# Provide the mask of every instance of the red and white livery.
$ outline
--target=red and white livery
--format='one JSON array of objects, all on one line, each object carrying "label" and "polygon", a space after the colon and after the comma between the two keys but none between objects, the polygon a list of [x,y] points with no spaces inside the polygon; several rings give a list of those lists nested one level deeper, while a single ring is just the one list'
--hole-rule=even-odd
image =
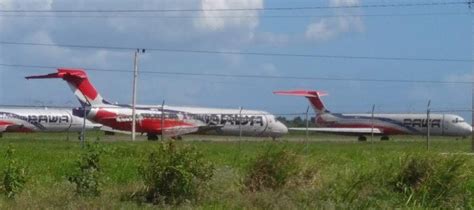
[{"label": "red and white livery", "polygon": [[[18,107],[4,106],[0,108],[0,136],[5,132],[22,132],[20,133],[29,132],[80,132],[83,127],[83,118],[78,117],[73,115],[72,109],[62,108],[40,107]],[[93,123],[86,119],[85,129],[89,130],[94,129],[98,129],[102,127],[102,125]]]},{"label": "red and white livery", "polygon": [[[156,106],[142,106],[138,105],[136,108],[136,131],[142,133],[146,133],[150,139],[156,139],[159,134],[163,133],[167,135],[174,136],[191,133],[213,133],[225,135],[233,135],[256,136],[276,138],[286,134],[288,130],[285,125],[276,120],[274,116],[266,112],[251,110],[227,109],[201,108],[194,107]],[[68,83],[75,95],[83,106],[88,107],[87,114],[87,119],[121,131],[131,131],[132,127],[132,109],[130,105],[122,105],[109,103],[102,97],[90,82],[84,70],[80,69],[59,68],[56,73],[44,75],[25,77],[29,79],[60,78],[64,80]],[[77,108],[75,115],[82,117],[83,110]]]},{"label": "red and white livery", "polygon": [[[374,134],[382,135],[382,140],[387,140],[389,135],[403,134],[426,135],[428,126],[430,124],[430,134],[444,136],[466,136],[471,135],[472,128],[461,116],[450,114],[430,114],[429,123],[428,122],[427,114],[373,114],[349,114],[333,113],[326,109],[326,108],[320,97],[327,95],[326,93],[321,91],[301,90],[292,90],[288,91],[274,91],[274,94],[306,97],[309,101],[316,113],[315,124],[318,126],[314,128],[309,128],[310,131],[353,134],[358,135],[360,140],[365,140],[364,134]],[[306,128],[290,128],[290,130],[306,130]]]}]

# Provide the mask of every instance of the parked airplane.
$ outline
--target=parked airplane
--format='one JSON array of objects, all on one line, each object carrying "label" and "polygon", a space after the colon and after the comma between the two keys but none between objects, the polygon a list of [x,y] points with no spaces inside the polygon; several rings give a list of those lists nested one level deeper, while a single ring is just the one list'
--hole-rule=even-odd
[{"label": "parked airplane", "polygon": [[[402,134],[411,134],[422,135],[427,134],[428,121],[427,114],[374,114],[373,118],[371,114],[349,114],[333,113],[326,109],[320,97],[328,94],[319,91],[297,90],[289,91],[275,91],[274,94],[284,95],[301,96],[306,97],[309,101],[316,113],[315,123],[318,126],[314,128],[309,128],[310,131],[353,134],[359,135],[359,140],[367,140],[364,135],[372,133],[382,135],[381,140],[389,140],[389,135]],[[471,135],[472,129],[471,125],[465,122],[463,118],[457,115],[449,114],[430,114],[429,122],[431,135],[450,136],[466,136]],[[290,128],[290,130],[306,130],[306,128]]]},{"label": "parked airplane", "polygon": [[[74,132],[78,132],[82,130],[83,124],[83,118],[78,117],[73,115],[72,109],[61,108],[19,107],[0,107],[0,138],[4,132],[63,132],[67,131]],[[96,124],[86,120],[85,128],[88,130],[93,129],[99,129],[103,125]]]},{"label": "parked airplane", "polygon": [[[263,111],[248,110],[230,109],[200,108],[195,107],[155,106],[136,106],[136,114],[137,118],[136,129],[137,132],[146,133],[149,140],[157,139],[157,136],[163,132],[167,135],[176,136],[189,133],[206,133],[213,132],[223,135],[239,135],[250,136],[269,137],[276,138],[286,134],[288,130],[284,124],[274,118],[275,116]],[[117,130],[126,131],[130,131],[132,126],[132,109],[130,105],[126,105],[112,104],[103,99],[90,82],[84,70],[80,69],[59,68],[57,73],[53,73],[45,75],[25,77],[29,79],[54,78],[61,78],[69,84],[80,103],[89,107],[87,114],[87,118],[94,122],[99,123]],[[78,116],[82,116],[83,111],[79,109],[73,114]]]}]

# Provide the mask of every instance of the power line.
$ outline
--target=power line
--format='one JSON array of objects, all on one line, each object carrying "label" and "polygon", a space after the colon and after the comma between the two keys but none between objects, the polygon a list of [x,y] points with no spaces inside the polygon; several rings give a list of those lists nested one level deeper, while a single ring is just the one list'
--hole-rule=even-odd
[{"label": "power line", "polygon": [[[49,104],[41,105],[32,105],[24,104],[26,105],[16,104],[0,104],[0,108],[39,108],[43,109],[47,108],[50,109],[54,108],[61,109],[71,109],[80,108],[80,106],[64,105],[47,105]],[[468,112],[472,112],[472,109],[468,108],[463,109],[433,109],[432,112],[439,113],[451,113]],[[276,113],[265,113],[265,110],[260,113],[256,113],[259,115],[263,115],[286,116],[301,116],[307,114],[304,112],[299,113],[295,112],[282,113],[284,112]],[[375,114],[401,114],[399,113],[408,114],[412,114],[423,113],[427,110],[412,110],[408,111],[380,111]],[[141,105],[137,107],[140,109],[154,109],[161,108],[161,105],[156,105],[150,104],[152,105]],[[113,109],[130,109],[129,105],[125,104],[111,104],[114,105],[120,105]],[[172,105],[168,106],[165,106],[165,110],[169,107],[174,108],[187,107],[185,106],[177,106]],[[110,108],[110,106],[94,106],[94,108]],[[189,106],[192,107],[201,108],[205,108],[207,107],[193,106]],[[213,113],[200,113],[198,114],[215,114]],[[370,114],[367,112],[363,112],[363,114]]]},{"label": "power line", "polygon": [[395,14],[362,14],[332,15],[234,15],[218,16],[214,15],[210,16],[180,16],[176,15],[172,16],[168,15],[118,15],[120,14],[112,15],[39,15],[17,14],[0,14],[0,17],[31,17],[35,18],[39,17],[50,18],[139,18],[162,19],[192,19],[196,18],[203,19],[216,19],[233,18],[237,19],[242,18],[288,18],[292,19],[309,18],[327,18],[350,17],[403,17],[426,16],[456,16],[469,15],[472,13],[464,12],[438,12],[434,13],[417,13]]},{"label": "power line", "polygon": [[[185,76],[214,77],[241,78],[264,79],[270,79],[293,80],[305,80],[328,81],[336,81],[369,82],[376,82],[399,83],[414,83],[437,84],[454,84],[461,85],[472,84],[472,81],[452,81],[430,80],[413,80],[391,79],[383,79],[361,78],[349,78],[327,77],[317,77],[295,76],[282,76],[262,75],[240,74],[229,74],[207,73],[176,72],[162,71],[157,71],[141,70],[140,73],[145,74],[158,74],[162,75]],[[13,64],[8,64],[0,63],[0,66],[3,66],[15,68],[32,68],[53,69],[60,68],[57,66],[29,65]],[[132,73],[132,70],[120,69],[112,69],[90,68],[83,68],[89,71],[107,72],[124,73]],[[1,68],[0,70],[9,70]]]},{"label": "power line", "polygon": [[[333,59],[343,59],[366,60],[375,60],[398,61],[412,61],[435,62],[462,62],[469,63],[474,62],[473,59],[442,58],[424,58],[402,57],[392,57],[370,56],[360,56],[338,55],[316,54],[301,54],[279,53],[255,52],[247,52],[227,51],[205,50],[180,49],[162,48],[146,48],[147,51],[171,52],[178,53],[187,53],[210,54],[242,55],[253,56],[261,56],[284,57],[316,58]],[[111,46],[89,45],[61,44],[36,43],[28,42],[18,42],[0,41],[0,45],[16,45],[33,46],[56,47],[71,48],[94,49],[122,50],[130,51],[138,49],[135,47],[123,47]]]},{"label": "power line", "polygon": [[204,9],[195,8],[187,9],[114,9],[89,9],[75,10],[71,9],[55,10],[29,10],[25,9],[9,10],[0,10],[0,13],[146,13],[169,12],[213,12],[236,11],[277,11],[310,10],[333,9],[340,9],[363,8],[377,8],[400,7],[408,7],[431,6],[465,5],[468,6],[470,3],[470,1],[454,1],[450,2],[436,2],[402,3],[380,4],[356,4],[352,5],[330,6],[314,6],[292,7],[274,7],[262,8],[264,7],[256,8],[226,8]]}]

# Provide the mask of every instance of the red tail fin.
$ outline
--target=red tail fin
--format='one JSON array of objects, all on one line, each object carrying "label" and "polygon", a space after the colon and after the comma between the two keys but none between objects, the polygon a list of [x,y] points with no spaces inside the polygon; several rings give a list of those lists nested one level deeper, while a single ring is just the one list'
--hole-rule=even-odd
[{"label": "red tail fin", "polygon": [[316,112],[320,114],[321,113],[330,112],[325,108],[324,104],[320,98],[322,96],[328,95],[328,94],[322,91],[299,90],[291,90],[289,91],[276,91],[272,92],[275,94],[282,95],[302,96],[306,97],[309,101],[315,111]]},{"label": "red tail fin", "polygon": [[105,103],[103,99],[88,79],[87,75],[83,69],[59,68],[57,73],[53,73],[45,75],[29,76],[24,78],[29,79],[34,79],[57,78],[61,78],[66,81],[67,81],[72,90],[78,99],[82,104],[91,105],[97,105]]}]

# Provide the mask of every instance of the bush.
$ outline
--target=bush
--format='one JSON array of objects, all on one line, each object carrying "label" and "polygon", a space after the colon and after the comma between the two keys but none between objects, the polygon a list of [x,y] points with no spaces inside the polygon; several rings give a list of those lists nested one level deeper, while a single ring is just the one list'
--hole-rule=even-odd
[{"label": "bush", "polygon": [[2,179],[2,184],[1,189],[5,194],[8,198],[14,198],[16,194],[22,191],[26,182],[26,175],[25,168],[22,167],[18,165],[18,163],[14,158],[14,149],[10,146],[9,146],[6,153],[7,167],[4,169]]},{"label": "bush", "polygon": [[394,182],[392,182],[395,186],[395,190],[401,192],[408,194],[415,192],[420,190],[420,189],[433,174],[435,169],[435,162],[428,158],[424,157],[406,157],[402,161],[400,170],[396,176]]},{"label": "bush", "polygon": [[74,183],[76,187],[75,191],[77,195],[86,196],[96,196],[100,195],[101,172],[100,159],[101,154],[105,151],[103,149],[98,142],[92,144],[88,143],[86,145],[85,152],[81,155],[80,159],[76,163],[76,169],[68,178],[69,182]]},{"label": "bush", "polygon": [[466,158],[458,156],[439,156],[430,155],[426,156],[408,156],[401,160],[401,168],[399,172],[391,183],[396,191],[400,192],[405,195],[406,200],[406,204],[420,205],[424,207],[455,208],[469,207],[472,197],[471,193],[468,187],[472,173]]},{"label": "bush", "polygon": [[144,164],[139,168],[139,172],[143,178],[145,186],[144,195],[145,200],[154,204],[179,204],[185,201],[194,201],[198,198],[198,194],[201,189],[206,187],[208,182],[213,177],[214,168],[212,164],[204,160],[202,155],[196,148],[189,146],[182,146],[176,145],[172,140],[167,143],[161,143],[158,150],[150,153]]},{"label": "bush", "polygon": [[244,180],[244,184],[248,190],[253,191],[260,191],[266,189],[276,189],[280,188],[286,184],[291,178],[296,176],[301,168],[298,160],[296,155],[289,151],[283,149],[269,150],[264,153],[260,155],[255,159],[251,161],[248,167],[247,171],[247,175]]}]

